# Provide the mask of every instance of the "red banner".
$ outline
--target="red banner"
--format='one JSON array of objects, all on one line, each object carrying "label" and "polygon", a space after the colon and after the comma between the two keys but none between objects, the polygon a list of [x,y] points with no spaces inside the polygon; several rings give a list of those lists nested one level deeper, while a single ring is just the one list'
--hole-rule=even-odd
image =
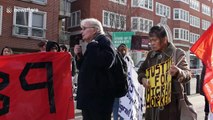
[{"label": "red banner", "polygon": [[67,53],[46,53],[38,53],[18,55],[6,56],[1,56],[0,59],[0,120],[66,120],[74,118],[74,104],[72,94],[72,86],[70,64],[70,55]]},{"label": "red banner", "polygon": [[211,110],[213,113],[213,23],[204,33],[193,46],[192,46],[190,50],[199,58],[200,58],[205,65],[206,67],[206,71],[205,76],[203,89],[206,96],[211,105]]}]

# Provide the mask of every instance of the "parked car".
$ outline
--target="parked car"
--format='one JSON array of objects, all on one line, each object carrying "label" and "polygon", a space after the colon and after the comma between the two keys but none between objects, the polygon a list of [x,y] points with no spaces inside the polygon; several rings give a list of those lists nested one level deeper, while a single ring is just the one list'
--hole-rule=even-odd
[{"label": "parked car", "polygon": [[137,72],[139,68],[144,61],[145,60],[140,60],[135,66],[134,68],[136,72]]}]

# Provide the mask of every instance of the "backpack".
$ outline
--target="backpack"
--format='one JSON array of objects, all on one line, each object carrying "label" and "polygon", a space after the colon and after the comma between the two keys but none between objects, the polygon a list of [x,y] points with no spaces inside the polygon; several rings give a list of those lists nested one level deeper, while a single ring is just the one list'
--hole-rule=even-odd
[{"label": "backpack", "polygon": [[116,54],[114,62],[112,66],[109,71],[112,77],[113,81],[113,86],[114,84],[113,89],[113,95],[118,98],[121,97],[125,96],[128,91],[128,80],[127,82],[128,76],[128,71],[127,64],[123,57],[122,56],[119,52],[116,52]]},{"label": "backpack", "polygon": [[[107,91],[109,91],[105,94],[112,95],[117,98],[125,96],[128,91],[128,80],[127,82],[128,76],[128,71],[127,64],[122,55],[114,49],[113,50],[115,54],[115,58],[112,64],[108,70],[107,71],[108,77],[108,81],[106,83],[105,87],[107,87]],[[101,39],[101,38],[106,36],[102,35],[99,35],[95,40]],[[106,39],[108,39],[107,37]]]}]

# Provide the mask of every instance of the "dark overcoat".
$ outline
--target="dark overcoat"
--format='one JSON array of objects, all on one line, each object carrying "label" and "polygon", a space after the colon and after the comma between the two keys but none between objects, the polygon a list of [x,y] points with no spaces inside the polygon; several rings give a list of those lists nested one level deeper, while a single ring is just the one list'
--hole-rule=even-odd
[{"label": "dark overcoat", "polygon": [[115,57],[115,51],[110,40],[105,37],[103,37],[97,40],[95,40],[91,41],[87,46],[86,50],[84,54],[80,59],[76,61],[78,69],[79,69],[78,81],[77,96],[77,108],[80,109],[85,110],[90,109],[92,108],[97,110],[98,109],[102,110],[106,109],[107,111],[107,108],[112,109],[113,102],[114,100],[114,96],[105,95],[102,89],[104,87],[104,83],[107,82],[108,78],[107,69],[109,69],[113,62]]}]

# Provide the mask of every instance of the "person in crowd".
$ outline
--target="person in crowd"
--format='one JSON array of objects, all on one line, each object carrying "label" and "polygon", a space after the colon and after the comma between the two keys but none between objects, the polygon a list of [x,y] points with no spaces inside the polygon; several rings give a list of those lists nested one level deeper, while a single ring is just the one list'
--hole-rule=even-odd
[{"label": "person in crowd", "polygon": [[47,42],[45,41],[41,41],[36,45],[38,45],[40,52],[46,52],[46,46]]},{"label": "person in crowd", "polygon": [[126,62],[129,63],[134,67],[134,63],[132,59],[128,53],[128,49],[126,45],[126,44],[123,43],[119,45],[117,49],[117,50],[123,57]]},{"label": "person in crowd", "polygon": [[3,48],[1,52],[1,55],[4,56],[8,55],[12,55],[13,53],[12,49],[9,47],[7,46]]},{"label": "person in crowd", "polygon": [[204,96],[205,102],[204,110],[205,114],[205,116],[204,120],[208,120],[209,110],[209,103],[206,96],[205,95],[203,91],[203,85],[205,76],[206,68],[204,63],[203,62],[203,66],[201,74],[201,82],[200,86],[201,84],[200,89],[200,94]]},{"label": "person in crowd", "polygon": [[103,82],[108,81],[109,77],[107,76],[108,74],[108,69],[110,68],[114,61],[115,57],[115,51],[110,40],[104,35],[103,27],[101,23],[101,22],[96,19],[92,18],[88,18],[81,21],[81,27],[82,39],[88,43],[86,47],[86,50],[84,54],[82,54],[82,50],[80,46],[81,45],[75,45],[74,50],[74,52],[76,56],[76,60],[77,66],[79,70],[78,80],[77,97],[77,109],[81,109],[82,111],[83,120],[111,120],[111,116],[114,99],[114,96],[107,95],[103,92],[102,88]]},{"label": "person in crowd", "polygon": [[66,46],[65,45],[61,45],[60,48],[60,52],[68,52],[68,50]]},{"label": "person in crowd", "polygon": [[[134,63],[132,59],[129,55],[128,53],[128,49],[126,45],[126,44],[123,43],[119,45],[117,49],[117,50],[122,56],[127,64],[128,65],[130,65],[134,67]],[[113,106],[113,118],[114,120],[118,120],[119,117],[121,119],[119,120],[123,120],[123,118],[118,115],[119,105],[119,98],[115,98]]]},{"label": "person in crowd", "polygon": [[71,67],[72,65],[71,69],[72,67],[72,76],[75,76],[76,72],[76,63],[74,58],[73,57],[73,56],[68,50],[66,46],[65,45],[61,45],[60,48],[60,52],[66,52],[70,53],[71,57],[72,57],[72,62]]},{"label": "person in crowd", "polygon": [[152,50],[150,51],[149,52],[144,62],[140,67],[138,71],[138,81],[144,86],[146,90],[150,88],[150,81],[147,79],[146,74],[146,69],[152,66],[156,65],[165,61],[172,57],[173,58],[173,62],[170,67],[167,74],[169,74],[172,76],[171,85],[171,102],[168,104],[162,107],[154,107],[148,108],[146,109],[145,118],[147,120],[180,120],[180,111],[178,102],[179,100],[179,95],[184,91],[183,87],[179,87],[183,84],[189,81],[191,78],[190,70],[186,59],[186,55],[184,51],[181,49],[177,49],[173,44],[168,41],[167,35],[165,29],[161,26],[153,26],[150,30],[149,34],[149,38],[151,45]]},{"label": "person in crowd", "polygon": [[48,41],[46,45],[46,52],[60,52],[60,48],[58,44],[59,43],[57,43],[53,41]]},{"label": "person in crowd", "polygon": [[65,45],[61,45],[60,48],[60,52],[67,52],[71,55],[71,65],[70,63],[71,67],[71,69],[72,73],[71,71],[72,75],[72,84],[73,88],[72,86],[73,90],[73,95],[76,100],[76,96],[75,91],[77,90],[75,90],[77,86],[76,85],[77,81],[76,70],[77,72],[76,68],[76,64],[75,59],[70,52],[68,52],[68,50],[66,46]]}]

